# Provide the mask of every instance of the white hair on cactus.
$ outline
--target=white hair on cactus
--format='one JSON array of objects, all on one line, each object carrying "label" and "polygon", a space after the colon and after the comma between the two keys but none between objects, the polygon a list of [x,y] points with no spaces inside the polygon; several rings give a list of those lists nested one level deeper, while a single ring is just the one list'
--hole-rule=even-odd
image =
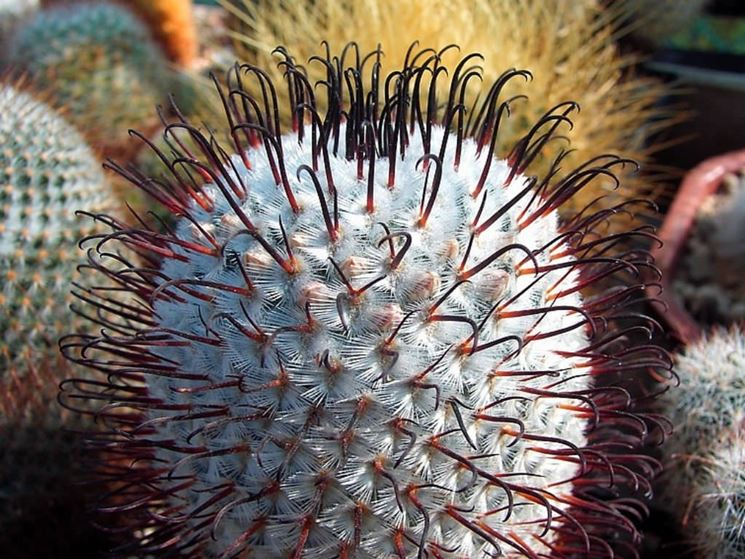
[{"label": "white hair on cactus", "polygon": [[666,445],[666,451],[671,458],[661,502],[665,502],[686,527],[686,543],[703,559],[737,559],[745,550],[745,438],[745,337],[740,326],[729,329],[714,330],[676,356],[676,370],[680,378],[681,388],[669,392],[664,399],[666,410],[676,430]]},{"label": "white hair on cactus", "polygon": [[[162,155],[170,178],[146,179],[133,170],[117,169],[183,217],[174,230],[162,233],[109,220],[114,233],[103,237],[91,263],[141,297],[149,309],[106,324],[122,335],[64,341],[67,356],[107,372],[103,398],[140,412],[140,419],[101,412],[130,435],[110,433],[120,456],[138,456],[138,467],[121,471],[127,494],[144,510],[134,548],[143,555],[164,545],[182,553],[213,557],[402,559],[427,556],[451,559],[498,554],[534,557],[556,552],[586,555],[612,553],[599,534],[604,531],[621,542],[624,532],[634,535],[627,500],[600,499],[603,489],[625,482],[646,487],[653,464],[619,450],[644,438],[624,388],[596,386],[597,375],[628,373],[643,356],[644,367],[668,368],[660,349],[621,349],[627,330],[607,330],[608,322],[643,285],[615,289],[584,303],[578,291],[591,280],[650,265],[647,254],[631,252],[628,259],[606,256],[619,237],[604,239],[592,231],[609,213],[582,215],[560,226],[554,209],[576,190],[620,161],[611,157],[587,163],[558,183],[522,174],[574,106],[565,102],[550,111],[504,161],[493,156],[494,137],[507,106],[498,102],[501,85],[524,72],[509,71],[489,91],[483,110],[466,123],[456,102],[472,73],[467,56],[452,77],[443,119],[437,97],[438,62],[425,51],[388,79],[398,94],[379,99],[362,84],[363,61],[349,67],[327,56],[329,109],[324,117],[315,110],[313,90],[289,57],[284,60],[294,106],[295,130],[281,134],[273,84],[257,67],[236,67],[223,98],[235,143],[233,156],[185,122],[168,126],[174,158]],[[119,258],[109,267],[106,245],[116,239],[139,251],[150,265],[141,268]],[[257,78],[264,98],[251,99],[241,80]],[[410,88],[430,88],[429,102],[422,108]],[[371,81],[384,82],[375,64]],[[185,149],[187,135],[199,147]]]},{"label": "white hair on cactus", "polygon": [[722,439],[705,462],[706,482],[700,486],[695,486],[693,500],[695,509],[691,513],[698,518],[697,526],[702,531],[695,537],[700,556],[715,559],[737,559],[745,556],[745,409],[741,408],[741,414],[739,426],[722,434]]},{"label": "white hair on cactus", "polygon": [[745,407],[745,338],[740,327],[734,327],[730,330],[716,329],[697,342],[687,347],[675,357],[676,369],[680,377],[681,389],[667,392],[664,400],[671,420],[676,427],[676,436],[668,443],[682,445],[688,450],[716,439],[721,430],[729,428],[736,423],[736,418],[744,413]]}]

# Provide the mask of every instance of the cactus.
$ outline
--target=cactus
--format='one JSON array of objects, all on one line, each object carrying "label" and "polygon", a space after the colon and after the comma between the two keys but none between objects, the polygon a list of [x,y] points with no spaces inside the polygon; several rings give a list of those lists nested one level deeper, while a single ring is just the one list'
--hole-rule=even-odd
[{"label": "cactus", "polygon": [[740,326],[728,330],[715,330],[676,356],[676,369],[682,383],[678,390],[670,391],[663,401],[676,431],[665,447],[670,459],[664,492],[661,498],[685,525],[686,547],[695,550],[700,559],[738,559],[745,550],[745,419],[745,336]]},{"label": "cactus", "polygon": [[183,66],[190,66],[196,57],[198,44],[196,25],[194,20],[192,0],[136,0],[132,3],[132,7],[146,21],[171,60]]},{"label": "cactus", "polygon": [[[590,215],[560,226],[555,210],[585,180],[609,171],[621,161],[612,155],[578,169],[564,181],[524,175],[545,140],[565,126],[575,105],[565,102],[548,112],[504,160],[494,150],[505,109],[500,89],[526,73],[510,71],[482,97],[484,110],[467,123],[458,105],[475,59],[468,56],[446,82],[436,59],[424,51],[387,78],[376,63],[340,65],[325,57],[326,87],[315,90],[287,56],[287,81],[298,106],[272,108],[278,85],[253,66],[234,69],[224,91],[233,145],[208,140],[196,129],[175,123],[167,130],[177,138],[168,183],[119,166],[118,171],[162,202],[180,221],[164,233],[110,219],[111,232],[90,256],[90,264],[137,296],[141,304],[102,323],[117,336],[69,336],[61,342],[66,357],[104,372],[94,383],[65,383],[61,401],[78,397],[105,403],[99,415],[109,428],[91,440],[110,449],[114,462],[101,465],[103,476],[119,486],[102,510],[119,527],[130,524],[132,539],[118,550],[124,555],[145,556],[152,551],[196,557],[455,558],[491,555],[592,557],[623,553],[636,543],[634,500],[613,498],[618,486],[646,487],[655,463],[627,451],[645,438],[647,420],[635,413],[627,391],[611,382],[636,370],[636,362],[662,373],[670,367],[662,350],[649,346],[633,349],[609,322],[641,288],[620,286],[584,301],[579,290],[602,277],[619,277],[651,264],[643,251],[607,258],[618,237],[597,238],[607,215]],[[136,248],[147,263],[143,268],[109,256],[117,243]],[[384,99],[364,84],[387,81],[393,94]],[[294,113],[295,130],[282,135],[283,110]],[[422,88],[428,92],[422,105],[412,95]],[[255,78],[263,95],[251,97]]]},{"label": "cactus", "polygon": [[149,129],[157,125],[156,105],[165,103],[171,78],[165,57],[152,39],[146,26],[124,8],[113,4],[79,4],[54,6],[39,12],[16,32],[9,46],[9,58],[17,67],[30,75],[39,86],[49,90],[58,105],[65,108],[67,118],[81,130],[93,146],[107,153],[114,153],[127,143],[129,128]]},{"label": "cactus", "polygon": [[59,356],[57,340],[71,322],[84,327],[85,321],[70,320],[68,307],[73,300],[70,290],[79,260],[76,240],[95,231],[88,220],[77,218],[74,211],[84,207],[94,212],[109,210],[110,198],[99,163],[80,135],[53,110],[11,84],[0,85],[0,271],[2,287],[0,293],[0,457],[0,546],[4,557],[51,557],[83,536],[86,524],[79,519],[82,508],[81,489],[73,485],[75,473],[80,473],[79,438],[61,429],[91,428],[89,423],[57,406],[58,383],[73,372]]},{"label": "cactus", "polygon": [[710,559],[739,559],[745,556],[745,424],[741,424],[739,428],[722,434],[722,441],[713,449],[704,466],[706,483],[695,486],[692,498],[695,509],[688,514],[694,516],[700,530],[695,545],[700,557]]},{"label": "cactus", "polygon": [[[236,48],[240,59],[262,66],[279,82],[283,71],[271,54],[276,45],[291,45],[298,62],[304,64],[324,39],[334,50],[353,40],[366,52],[380,45],[385,55],[382,62],[387,69],[400,67],[413,40],[437,47],[458,43],[466,52],[475,51],[485,54],[484,73],[487,80],[495,80],[505,68],[525,68],[533,73],[533,82],[510,84],[508,95],[528,95],[532,102],[511,104],[512,117],[500,130],[500,147],[506,149],[527,133],[532,124],[549,108],[569,97],[577,101],[582,110],[575,117],[571,145],[558,141],[546,146],[539,169],[545,173],[560,150],[573,148],[561,169],[570,170],[580,163],[611,151],[642,163],[650,162],[654,134],[677,118],[661,112],[658,101],[667,90],[655,80],[633,75],[634,58],[619,53],[614,42],[617,30],[614,24],[627,15],[628,6],[616,1],[602,11],[597,0],[562,2],[495,0],[476,2],[444,0],[364,0],[360,2],[244,0],[221,0],[233,19],[229,26],[240,28]],[[631,167],[621,172],[623,179],[618,190],[609,182],[598,181],[594,188],[585,189],[561,207],[564,215],[574,215],[602,194],[605,198],[594,206],[610,207],[623,200],[649,195],[653,187],[649,177],[637,176]],[[325,68],[317,64],[307,64],[311,84],[324,77]],[[473,104],[478,88],[474,81],[465,102],[468,108]],[[451,51],[442,62],[452,70],[458,55]],[[638,209],[636,218],[648,215]],[[615,226],[623,228],[625,223],[620,219]]]},{"label": "cactus", "polygon": [[39,0],[0,0],[0,45],[3,45],[16,25],[26,17],[38,8]]},{"label": "cactus", "polygon": [[699,209],[695,223],[685,248],[672,285],[675,291],[680,295],[689,311],[701,322],[730,324],[745,320],[745,286],[742,281],[745,270],[745,251],[742,246],[745,235],[745,175],[730,174],[725,179],[719,192],[707,198]]},{"label": "cactus", "polygon": [[97,212],[111,207],[105,179],[98,162],[80,135],[51,109],[10,85],[0,87],[0,106],[3,117],[0,123],[0,176],[3,184],[0,194],[0,255],[3,264],[2,315],[0,324],[4,339],[0,353],[0,371],[20,367],[27,363],[26,348],[33,347],[32,355],[56,353],[56,338],[64,325],[69,325],[66,309],[73,299],[69,293],[69,285],[79,259],[76,241],[92,231],[89,223],[76,217],[74,212],[82,207]]}]

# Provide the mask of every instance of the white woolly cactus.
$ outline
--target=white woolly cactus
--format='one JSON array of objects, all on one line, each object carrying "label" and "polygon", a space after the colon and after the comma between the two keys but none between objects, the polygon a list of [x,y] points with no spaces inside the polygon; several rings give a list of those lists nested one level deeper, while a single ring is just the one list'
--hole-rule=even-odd
[{"label": "white woolly cactus", "polygon": [[676,356],[676,368],[681,384],[680,388],[669,393],[665,398],[666,410],[677,430],[665,447],[671,458],[669,476],[661,502],[667,502],[686,525],[687,543],[703,559],[733,559],[741,557],[745,549],[745,425],[745,337],[741,328],[733,328],[729,331],[722,330],[714,331]]},{"label": "white woolly cactus", "polygon": [[[114,456],[102,470],[118,487],[104,511],[125,514],[135,538],[121,553],[146,555],[160,549],[181,556],[348,559],[595,556],[626,552],[635,544],[634,501],[613,498],[618,484],[645,488],[654,463],[626,453],[646,437],[645,419],[634,414],[625,387],[596,385],[598,375],[626,379],[628,373],[669,367],[664,352],[652,346],[629,350],[626,333],[648,331],[644,325],[609,328],[613,319],[634,320],[621,309],[644,288],[640,282],[583,302],[580,291],[587,284],[650,265],[647,253],[611,254],[623,235],[604,238],[594,231],[611,213],[581,215],[560,226],[555,209],[575,192],[623,160],[609,156],[586,163],[560,181],[527,177],[523,172],[575,107],[565,102],[548,112],[505,160],[493,153],[500,122],[508,113],[499,93],[506,82],[527,73],[505,72],[468,116],[461,103],[467,82],[478,74],[475,55],[467,56],[445,85],[437,52],[425,49],[388,77],[380,75],[379,56],[317,59],[327,68],[326,86],[314,91],[290,57],[284,57],[295,128],[282,135],[275,85],[258,67],[236,67],[222,96],[234,145],[222,147],[185,122],[169,126],[175,157],[164,157],[166,175],[150,180],[134,170],[118,169],[182,218],[174,229],[162,234],[140,222],[136,229],[113,218],[90,263],[143,301],[118,317],[98,318],[107,328],[100,337],[72,336],[62,342],[66,356],[106,373],[104,382],[68,381],[62,397],[110,401],[98,416],[109,421],[112,430],[91,439]],[[114,241],[138,251],[147,262],[143,268],[114,255]],[[254,99],[243,84],[255,79],[264,95]],[[319,115],[315,96],[326,90],[328,111]],[[388,83],[384,98],[366,83]]]}]

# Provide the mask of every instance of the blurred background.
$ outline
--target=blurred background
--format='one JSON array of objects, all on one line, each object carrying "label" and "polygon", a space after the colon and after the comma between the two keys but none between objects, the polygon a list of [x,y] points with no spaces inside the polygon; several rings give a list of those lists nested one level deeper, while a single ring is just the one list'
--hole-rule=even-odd
[{"label": "blurred background", "polygon": [[[369,22],[331,27],[323,20],[311,22],[292,12],[293,1],[273,3],[250,0],[124,0],[118,1],[0,0],[0,160],[2,180],[0,238],[3,346],[0,355],[0,558],[63,558],[84,559],[102,557],[118,538],[91,527],[88,514],[97,497],[85,479],[91,467],[79,434],[92,426],[70,416],[57,402],[57,385],[74,372],[58,358],[57,339],[70,330],[67,314],[77,263],[76,236],[87,232],[43,206],[54,195],[33,188],[59,191],[90,211],[107,211],[115,201],[169,219],[119,176],[101,172],[101,164],[109,158],[154,177],[162,173],[162,162],[143,146],[149,141],[165,151],[164,126],[183,117],[220,135],[220,108],[213,93],[210,71],[220,77],[238,58],[267,66],[277,62],[270,49],[281,43],[298,52],[314,51],[330,28],[336,42],[378,40],[363,33]],[[663,267],[678,313],[673,313],[663,342],[672,351],[699,335],[699,329],[713,324],[728,325],[745,319],[745,295],[742,288],[745,228],[745,202],[731,203],[745,188],[745,0],[548,0],[541,2],[514,0],[511,4],[532,37],[551,37],[521,51],[524,39],[502,47],[487,43],[491,32],[474,23],[468,48],[493,52],[494,65],[504,69],[513,65],[534,70],[538,95],[529,94],[542,112],[558,96],[576,98],[586,111],[578,117],[575,147],[584,157],[611,150],[640,161],[642,167],[612,196],[653,200],[661,212],[633,218],[660,226],[669,216],[686,174],[710,158],[735,152],[712,185],[693,186],[686,198],[697,210],[685,219],[684,233],[668,239],[673,254]],[[642,555],[646,559],[681,557],[745,558],[745,543],[727,555],[707,555],[689,539],[697,524],[679,509],[672,511],[664,484],[643,527]],[[441,27],[426,25],[431,14],[404,31],[439,34]],[[413,38],[402,32],[398,44],[384,46],[385,52],[404,52]],[[529,21],[530,10],[546,10],[548,20]],[[302,0],[309,11],[325,2]],[[300,19],[282,19],[282,6]],[[690,489],[667,481],[675,493]],[[136,129],[143,139],[130,138],[128,129]],[[47,330],[40,329],[38,317],[45,317]],[[744,492],[736,505],[745,512]],[[728,229],[716,228],[725,215]],[[37,224],[28,216],[45,215]],[[13,121],[10,113],[29,117]],[[437,11],[437,1],[426,9]]]}]

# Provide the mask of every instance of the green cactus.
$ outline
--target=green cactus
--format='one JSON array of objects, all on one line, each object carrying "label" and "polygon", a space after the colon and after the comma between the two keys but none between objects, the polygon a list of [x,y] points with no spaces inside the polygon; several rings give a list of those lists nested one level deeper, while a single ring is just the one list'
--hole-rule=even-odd
[{"label": "green cactus", "polygon": [[665,398],[666,411],[675,427],[675,431],[666,448],[669,457],[667,478],[659,504],[666,504],[685,526],[686,544],[701,559],[740,559],[745,549],[745,435],[745,334],[741,327],[728,330],[716,330],[689,347],[675,358],[681,385],[679,389],[669,391]]},{"label": "green cactus", "polygon": [[91,230],[74,215],[76,210],[84,208],[96,211],[105,207],[109,196],[105,187],[106,182],[99,163],[81,136],[51,109],[7,84],[0,89],[0,181],[0,258],[2,262],[2,280],[0,327],[4,342],[0,353],[0,370],[18,366],[18,358],[26,347],[56,346],[56,335],[52,336],[67,319],[68,292],[78,257],[76,241]]},{"label": "green cactus", "polygon": [[165,103],[171,83],[170,72],[164,55],[152,39],[146,26],[123,7],[112,4],[82,4],[56,6],[39,12],[16,32],[9,46],[9,58],[17,67],[27,71],[39,85],[50,89],[57,103],[66,109],[68,117],[88,138],[92,145],[108,153],[116,153],[126,141],[129,128],[147,129],[157,124],[156,106]]},{"label": "green cactus", "polygon": [[[79,260],[76,242],[82,236],[93,232],[88,220],[76,217],[75,211],[82,207],[95,212],[106,209],[111,199],[100,164],[79,133],[52,109],[11,85],[0,85],[0,257],[0,456],[0,547],[3,557],[50,557],[56,554],[48,549],[55,535],[66,534],[68,544],[81,532],[81,526],[66,526],[78,521],[82,506],[79,489],[71,481],[80,462],[77,452],[79,440],[61,427],[76,429],[86,422],[62,409],[56,402],[57,384],[72,371],[60,361],[57,340],[70,323],[68,307],[71,299],[69,293]],[[38,544],[45,544],[47,551],[29,551]],[[15,546],[24,541],[24,550]]]}]

